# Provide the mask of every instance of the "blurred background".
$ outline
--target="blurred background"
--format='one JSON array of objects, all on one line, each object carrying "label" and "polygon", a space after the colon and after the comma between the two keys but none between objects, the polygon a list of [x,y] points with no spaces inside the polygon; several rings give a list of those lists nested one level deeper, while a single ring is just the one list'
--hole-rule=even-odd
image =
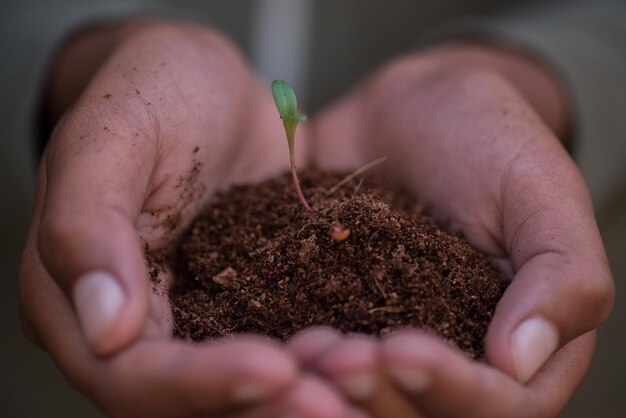
[{"label": "blurred background", "polygon": [[[313,111],[339,95],[370,70],[396,55],[418,45],[418,40],[457,19],[469,17],[497,22],[504,13],[527,16],[524,11],[527,6],[547,4],[564,7],[575,2],[515,1],[487,0],[468,1],[458,0],[422,1],[400,0],[389,2],[347,0],[321,1],[296,0],[220,1],[179,0],[159,3],[147,1],[110,2],[68,0],[46,2],[1,0],[2,38],[16,57],[38,53],[20,46],[19,27],[29,34],[29,41],[38,46],[38,34],[48,27],[62,39],[63,31],[73,30],[71,25],[88,23],[90,19],[113,18],[128,12],[183,16],[213,25],[227,34],[241,46],[261,73],[292,81],[306,110]],[[0,361],[0,417],[88,418],[104,416],[65,381],[49,357],[26,340],[21,331],[18,314],[17,283],[20,254],[30,216],[37,156],[33,140],[19,124],[34,123],[33,112],[36,94],[22,106],[19,98],[27,95],[22,84],[20,59],[13,61],[0,57],[2,94],[0,108],[1,115],[12,115],[20,105],[24,114],[16,116],[17,124],[2,127],[0,170],[0,317],[3,332]],[[597,215],[617,285],[617,298],[612,316],[602,328],[594,361],[589,374],[563,414],[562,418],[604,417],[613,418],[626,417],[624,383],[626,379],[626,298],[622,285],[626,272],[626,263],[623,254],[626,242],[626,189],[623,183],[611,187],[611,193],[594,193]],[[594,190],[594,172],[608,170],[597,157],[594,164],[585,161],[584,170]],[[35,80],[46,69],[28,69]],[[285,32],[294,34],[288,42]],[[626,162],[626,153],[620,159]]]}]

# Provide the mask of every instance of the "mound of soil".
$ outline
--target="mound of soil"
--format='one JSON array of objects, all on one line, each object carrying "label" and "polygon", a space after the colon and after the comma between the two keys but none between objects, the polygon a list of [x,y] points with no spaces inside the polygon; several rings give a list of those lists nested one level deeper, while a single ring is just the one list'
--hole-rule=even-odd
[{"label": "mound of soil", "polygon": [[289,174],[255,185],[238,186],[216,197],[210,209],[196,220],[176,250],[173,264],[177,278],[170,292],[177,336],[190,340],[196,340],[239,333],[258,333],[284,340],[303,328],[314,325],[329,325],[347,333],[385,334],[399,327],[418,327],[432,332],[455,344],[475,358],[483,357],[483,341],[493,312],[507,285],[504,275],[490,263],[486,256],[470,246],[462,236],[446,232],[404,194],[381,182],[354,180],[331,194],[326,194],[343,176],[308,170],[301,173],[303,190],[315,211],[307,213],[299,203]]}]

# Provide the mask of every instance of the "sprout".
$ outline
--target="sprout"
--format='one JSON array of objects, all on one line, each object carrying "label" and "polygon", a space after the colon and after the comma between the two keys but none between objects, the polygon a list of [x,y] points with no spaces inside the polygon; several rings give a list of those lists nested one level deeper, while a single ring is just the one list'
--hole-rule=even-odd
[{"label": "sprout", "polygon": [[298,123],[306,121],[306,115],[297,113],[297,102],[295,94],[292,88],[285,82],[281,80],[276,80],[272,82],[272,91],[277,108],[283,123],[287,138],[289,149],[292,177],[298,198],[307,211],[312,211],[312,209],[306,200],[302,192],[296,170],[294,147],[295,133]]}]

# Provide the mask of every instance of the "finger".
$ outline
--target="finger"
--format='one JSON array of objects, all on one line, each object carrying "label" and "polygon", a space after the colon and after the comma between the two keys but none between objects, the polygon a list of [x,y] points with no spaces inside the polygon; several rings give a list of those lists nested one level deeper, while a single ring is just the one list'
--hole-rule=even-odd
[{"label": "finger", "polygon": [[276,400],[258,407],[247,408],[242,412],[237,412],[232,415],[228,415],[229,418],[268,418],[272,417],[281,418],[289,417],[308,418],[361,418],[357,411],[347,403],[334,389],[317,377],[304,375],[288,390]]},{"label": "finger", "polygon": [[[115,404],[129,416],[159,416],[163,410],[172,411],[179,407],[192,414],[223,413],[244,405],[253,405],[260,402],[267,402],[285,390],[296,380],[296,364],[283,350],[263,340],[246,337],[197,345],[166,341],[141,343],[116,358],[107,366],[106,375],[94,394],[96,399],[104,399],[107,405]],[[152,399],[152,405],[139,404],[136,399]]]},{"label": "finger", "polygon": [[[343,389],[348,396],[354,401],[368,401],[363,405],[363,409],[352,407],[347,416],[351,418],[374,416],[381,417],[385,415],[371,415],[368,407],[373,405],[373,411],[389,411],[392,417],[402,417],[395,407],[390,407],[394,402],[393,389],[385,377],[378,375],[377,365],[370,341],[363,343],[366,347],[359,347],[361,342],[350,342],[342,337],[340,332],[333,328],[327,327],[312,327],[297,334],[289,341],[287,346],[290,352],[298,359],[298,363],[303,367],[322,373],[328,378],[333,379],[335,385]],[[370,375],[376,380],[375,387],[370,387],[369,377],[365,376],[365,383],[361,380],[363,375]],[[357,357],[352,357],[352,347],[356,348]],[[364,398],[371,398],[374,393],[378,394],[373,400]],[[346,362],[346,350],[349,354]]]},{"label": "finger", "polygon": [[611,308],[614,290],[611,275],[597,227],[589,194],[579,173],[560,146],[552,140],[545,143],[528,145],[510,167],[502,187],[503,236],[515,273],[514,279],[499,304],[488,333],[486,351],[489,361],[509,373],[521,382],[528,382],[554,351],[576,337],[596,328],[606,319]]},{"label": "finger", "polygon": [[361,337],[348,337],[338,342],[324,353],[318,360],[316,370],[332,380],[349,398],[360,405],[372,415],[378,418],[413,417],[421,417],[420,413],[392,386],[385,375],[381,374],[378,358],[378,349],[376,341]]},{"label": "finger", "polygon": [[45,186],[38,239],[38,247],[46,269],[72,301],[86,337],[97,353],[108,354],[124,345],[137,336],[146,317],[148,305],[148,291],[142,246],[134,226],[144,200],[157,152],[145,136],[134,137],[141,131],[111,113],[109,107],[94,105],[101,113],[96,116],[90,111],[78,112],[65,119],[56,130],[44,160]]},{"label": "finger", "polygon": [[[98,364],[95,375],[83,376],[84,372],[89,369],[89,364],[83,363],[78,378],[84,387],[89,388],[88,395],[99,403],[104,410],[113,416],[151,417],[200,416],[211,414],[224,414],[243,407],[250,408],[270,401],[288,389],[296,380],[296,365],[284,351],[263,341],[246,338],[230,341],[221,341],[200,345],[165,340],[141,342],[104,363]],[[149,403],[137,401],[140,399],[151,399]],[[93,357],[84,359],[93,363]]]},{"label": "finger", "polygon": [[352,406],[348,409],[348,410],[346,414],[346,418],[376,418],[366,410],[360,407]]},{"label": "finger", "polygon": [[594,335],[586,335],[574,341],[553,356],[546,366],[528,386],[521,386],[513,379],[499,370],[473,360],[444,342],[419,332],[402,332],[384,339],[381,348],[381,360],[389,377],[426,416],[482,418],[499,417],[534,417],[555,416],[563,407],[581,380],[589,364],[594,344]]},{"label": "finger", "polygon": [[[20,291],[23,321],[39,344],[48,351],[68,379],[113,416],[156,417],[199,415],[228,410],[246,404],[271,400],[296,380],[296,362],[283,350],[264,339],[246,337],[203,344],[191,344],[169,340],[169,336],[146,337],[117,354],[103,359],[93,354],[81,334],[79,326],[68,300],[43,268],[34,245],[34,232],[31,231],[24,255],[20,277]],[[137,402],[138,399],[150,399],[150,402]]]},{"label": "finger", "polygon": [[345,417],[350,409],[344,398],[325,382],[318,377],[312,376],[307,376],[301,380],[290,395],[288,400],[289,410],[293,410],[296,417],[319,418],[341,418]]},{"label": "finger", "polygon": [[294,335],[287,343],[287,348],[296,358],[301,367],[307,368],[315,364],[321,355],[328,349],[337,343],[342,337],[340,332],[330,327],[323,327],[321,326],[308,328]]}]

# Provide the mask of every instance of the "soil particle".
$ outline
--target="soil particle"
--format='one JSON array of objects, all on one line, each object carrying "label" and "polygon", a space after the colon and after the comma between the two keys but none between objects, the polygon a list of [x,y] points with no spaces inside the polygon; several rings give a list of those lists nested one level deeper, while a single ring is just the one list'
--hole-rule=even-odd
[{"label": "soil particle", "polygon": [[240,288],[240,284],[236,281],[237,277],[237,273],[232,267],[227,267],[226,269],[212,277],[212,282],[219,286],[223,288],[232,288],[236,290]]},{"label": "soil particle", "polygon": [[[477,358],[483,357],[485,335],[496,305],[508,283],[501,272],[490,263],[486,256],[470,246],[462,236],[444,231],[424,212],[424,207],[413,202],[395,188],[381,182],[356,179],[330,195],[325,193],[343,177],[309,170],[300,173],[304,192],[315,210],[309,213],[300,206],[289,174],[259,184],[235,187],[225,194],[218,195],[209,209],[197,219],[182,240],[171,261],[177,277],[170,292],[177,336],[191,341],[239,333],[259,333],[284,340],[303,328],[314,325],[329,325],[347,333],[386,334],[398,328],[413,326],[437,334]],[[338,238],[332,236],[339,224],[344,232]]]}]

